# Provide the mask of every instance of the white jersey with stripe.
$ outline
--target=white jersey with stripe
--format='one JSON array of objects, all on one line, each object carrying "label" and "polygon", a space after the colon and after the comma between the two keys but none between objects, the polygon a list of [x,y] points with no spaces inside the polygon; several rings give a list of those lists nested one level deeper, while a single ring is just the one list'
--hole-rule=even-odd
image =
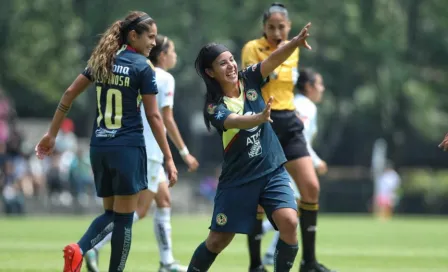
[{"label": "white jersey with stripe", "polygon": [[[156,66],[155,71],[157,88],[158,88],[157,100],[158,108],[161,113],[163,108],[168,107],[173,108],[174,100],[175,81],[172,75],[166,71]],[[157,161],[155,162],[163,163],[163,154],[160,148],[148,123],[145,113],[143,104],[142,102],[141,109],[141,113],[143,121],[144,129],[144,133],[143,131],[145,141],[147,156],[148,160]]]},{"label": "white jersey with stripe", "polygon": [[315,104],[307,97],[302,94],[297,94],[294,98],[295,109],[298,115],[302,121],[304,125],[304,131],[303,131],[307,144],[307,148],[312,160],[315,167],[318,167],[321,162],[320,158],[317,154],[312,147],[312,143],[318,131],[317,120],[317,108]]}]

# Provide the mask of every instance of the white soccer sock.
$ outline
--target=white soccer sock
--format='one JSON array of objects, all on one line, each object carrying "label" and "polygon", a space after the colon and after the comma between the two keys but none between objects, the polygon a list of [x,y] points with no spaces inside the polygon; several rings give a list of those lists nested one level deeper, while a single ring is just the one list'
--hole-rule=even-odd
[{"label": "white soccer sock", "polygon": [[268,219],[265,219],[262,224],[262,233],[264,234],[272,230],[274,230],[274,228],[271,223]]},{"label": "white soccer sock", "polygon": [[271,255],[273,256],[275,252],[278,240],[280,236],[279,231],[275,231],[275,232],[270,245],[266,253],[267,254]]},{"label": "white soccer sock", "polygon": [[133,219],[133,223],[137,222],[139,220],[139,216],[137,212],[134,212]]},{"label": "white soccer sock", "polygon": [[160,260],[162,264],[170,264],[174,262],[174,259],[172,251],[171,230],[171,221],[170,223],[171,208],[156,208],[154,218],[154,230],[156,238],[158,243],[158,247],[160,256]]},{"label": "white soccer sock", "polygon": [[[98,251],[106,244],[110,242],[112,235],[113,230],[112,232],[105,236],[103,240],[102,240],[97,244],[93,247]],[[137,212],[134,212],[133,221],[134,223],[139,220],[139,216],[138,216]]]}]

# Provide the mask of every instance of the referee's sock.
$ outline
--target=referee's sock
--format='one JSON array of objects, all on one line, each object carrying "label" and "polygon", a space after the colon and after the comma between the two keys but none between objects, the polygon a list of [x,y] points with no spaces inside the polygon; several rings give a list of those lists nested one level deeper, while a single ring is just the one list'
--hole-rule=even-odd
[{"label": "referee's sock", "polygon": [[317,203],[308,203],[301,201],[299,205],[300,217],[300,226],[302,238],[302,258],[305,263],[312,263],[316,262],[315,251],[316,233],[317,217],[319,206]]}]

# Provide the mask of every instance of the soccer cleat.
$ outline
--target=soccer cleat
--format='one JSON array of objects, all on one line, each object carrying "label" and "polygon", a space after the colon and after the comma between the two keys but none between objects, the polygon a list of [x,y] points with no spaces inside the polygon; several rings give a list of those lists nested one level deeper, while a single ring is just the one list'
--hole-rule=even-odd
[{"label": "soccer cleat", "polygon": [[98,257],[98,251],[94,248],[93,248],[86,253],[84,257],[86,261],[87,271],[90,272],[99,272]]},{"label": "soccer cleat", "polygon": [[180,265],[177,261],[170,264],[165,265],[161,263],[160,262],[160,266],[158,272],[187,272],[188,268],[187,266]]},{"label": "soccer cleat", "polygon": [[274,255],[268,253],[267,252],[264,256],[262,261],[263,265],[269,266],[273,266],[274,264]]},{"label": "soccer cleat", "polygon": [[74,243],[75,244],[70,244],[66,246],[63,250],[64,254],[64,267],[63,272],[80,272],[81,270],[83,259],[79,245]]},{"label": "soccer cleat", "polygon": [[300,272],[335,272],[337,271],[333,270],[327,268],[323,265],[317,262],[305,264],[302,260],[302,262],[300,266]]},{"label": "soccer cleat", "polygon": [[249,272],[268,272],[263,265],[260,265],[260,266],[254,269],[250,269]]}]

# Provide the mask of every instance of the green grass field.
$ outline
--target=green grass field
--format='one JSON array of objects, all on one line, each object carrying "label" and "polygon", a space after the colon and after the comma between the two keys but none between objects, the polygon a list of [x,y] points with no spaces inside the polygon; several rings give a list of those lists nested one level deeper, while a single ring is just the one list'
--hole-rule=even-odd
[{"label": "green grass field", "polygon": [[[318,257],[324,263],[340,272],[412,271],[419,272],[437,272],[448,271],[448,218],[412,217],[397,217],[388,222],[381,222],[365,216],[334,216],[322,215],[319,221],[318,238]],[[0,218],[0,271],[62,271],[62,247],[66,244],[77,240],[84,231],[92,218],[88,217],[32,217],[28,218]],[[175,258],[187,264],[195,248],[207,236],[209,220],[209,216],[173,216],[173,241]],[[152,228],[152,218],[139,221],[135,226],[131,251],[125,271],[158,271],[158,254]],[[231,272],[248,271],[248,257],[245,237],[239,234],[232,243],[217,259],[210,271],[215,272]],[[106,272],[110,250],[107,246],[100,254],[100,266]],[[271,235],[267,235],[262,247],[267,248]],[[298,271],[299,254],[292,271]]]}]

